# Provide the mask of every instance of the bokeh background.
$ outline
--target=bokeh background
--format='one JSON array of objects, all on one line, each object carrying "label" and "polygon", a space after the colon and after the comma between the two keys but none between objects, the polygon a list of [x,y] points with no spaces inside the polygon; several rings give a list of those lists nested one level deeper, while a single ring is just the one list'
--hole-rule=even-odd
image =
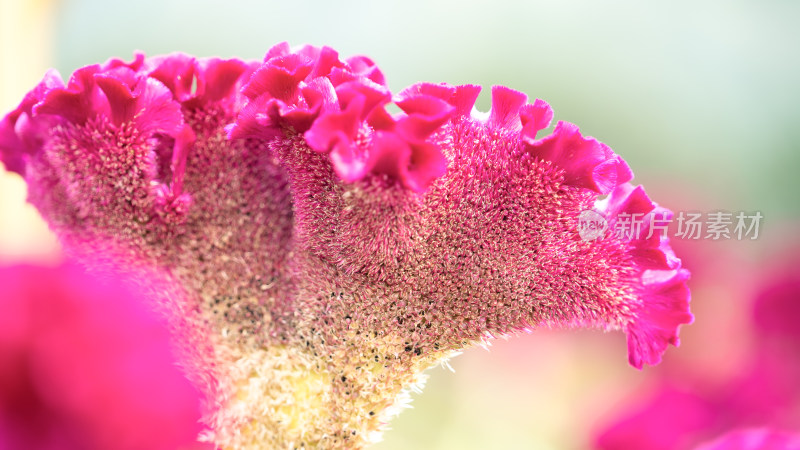
[{"label": "bokeh background", "polygon": [[[677,367],[715,379],[736,375],[754,346],[749,327],[751,300],[773,261],[797,248],[800,219],[800,152],[798,134],[800,119],[800,2],[789,0],[744,1],[682,0],[669,2],[568,0],[564,1],[348,1],[344,2],[149,0],[114,2],[102,0],[0,0],[0,111],[10,111],[52,66],[66,78],[78,67],[116,57],[130,58],[135,49],[151,55],[179,51],[205,56],[260,58],[275,43],[330,45],[346,56],[365,53],[379,64],[394,92],[416,81],[481,84],[485,88],[476,106],[488,110],[490,85],[502,84],[550,102],[558,119],[577,123],[584,133],[601,139],[627,160],[654,200],[676,211],[758,211],[764,216],[758,240],[680,241],[674,243],[692,273],[694,324],[683,328],[681,348],[668,350],[663,365],[638,371],[627,366],[625,338],[621,333],[542,331],[493,344],[490,350],[472,349],[451,361],[455,374],[444,368],[431,369],[427,388],[395,422],[378,449],[588,448],[594,436],[632,405],[645,401],[659,378]],[[24,202],[25,188],[20,177],[0,170],[0,261],[58,261],[58,246],[35,210]]]}]

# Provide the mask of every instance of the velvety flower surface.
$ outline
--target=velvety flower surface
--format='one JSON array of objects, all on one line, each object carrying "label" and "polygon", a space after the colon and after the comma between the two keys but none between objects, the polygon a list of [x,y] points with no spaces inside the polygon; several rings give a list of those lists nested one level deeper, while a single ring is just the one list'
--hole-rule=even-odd
[{"label": "velvety flower surface", "polygon": [[201,428],[201,394],[178,369],[167,325],[132,291],[113,280],[90,276],[75,267],[42,268],[30,266],[15,266],[0,268],[0,392],[0,449],[158,449],[193,448]]},{"label": "velvety flower surface", "polygon": [[[165,309],[182,313],[182,325],[207,338],[207,347],[185,344],[191,378],[201,383],[210,400],[206,420],[213,431],[205,437],[223,446],[357,446],[375,439],[426,368],[480,340],[543,326],[590,327],[627,332],[629,361],[636,367],[658,363],[668,344],[678,344],[678,325],[690,322],[688,274],[655,228],[669,213],[651,202],[642,188],[631,185],[632,171],[608,146],[581,134],[575,125],[559,121],[550,135],[539,137],[554,115],[548,104],[505,87],[492,88],[492,109],[484,115],[472,108],[481,87],[421,83],[392,95],[380,70],[366,57],[341,58],[333,49],[307,46],[294,50],[282,43],[270,49],[263,61],[197,59],[181,54],[124,62],[115,60],[77,70],[66,84],[51,73],[0,124],[0,152],[5,165],[27,179],[31,198],[71,253],[81,258],[101,251],[115,270],[128,271],[128,266],[153,268],[183,293]],[[583,240],[579,233],[579,214],[591,208],[611,225],[601,239]],[[639,214],[645,225],[622,237],[613,232],[618,216]],[[392,101],[403,112],[391,115],[387,108]]]}]

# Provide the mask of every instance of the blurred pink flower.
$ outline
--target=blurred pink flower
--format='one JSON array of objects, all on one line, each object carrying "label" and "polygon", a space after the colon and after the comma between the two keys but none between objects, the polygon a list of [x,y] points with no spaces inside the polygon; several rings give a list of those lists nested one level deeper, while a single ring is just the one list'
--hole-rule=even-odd
[{"label": "blurred pink flower", "polygon": [[200,429],[200,395],[176,366],[169,333],[164,323],[145,307],[137,293],[123,287],[115,280],[90,276],[73,266],[50,268],[27,266],[1,267],[0,326],[0,448],[37,449],[163,449],[188,448],[195,445]]},{"label": "blurred pink flower", "polygon": [[800,450],[800,434],[763,428],[759,429],[745,429],[732,431],[711,442],[698,446],[696,450]]},{"label": "blurred pink flower", "polygon": [[[764,430],[785,429],[800,430],[800,353],[800,335],[797,325],[800,321],[800,267],[796,257],[787,259],[775,258],[763,273],[763,282],[752,303],[752,327],[755,338],[747,363],[738,373],[732,373],[725,379],[705,379],[701,374],[688,372],[672,367],[657,380],[651,398],[638,407],[627,410],[614,422],[597,435],[595,445],[602,449],[651,448],[692,448],[700,443],[737,428],[767,427]],[[722,440],[710,448],[793,448],[780,446],[782,439],[772,440],[770,431],[741,433],[743,447],[737,444],[739,437]],[[744,443],[760,443],[758,436],[764,437],[764,447]]]},{"label": "blurred pink flower", "polygon": [[697,436],[719,428],[716,405],[711,401],[690,391],[672,386],[665,382],[658,385],[655,393],[643,407],[628,412],[615,423],[600,434],[596,439],[595,446],[600,449],[624,449],[643,448],[658,450],[687,449],[692,442],[696,442]]},{"label": "blurred pink flower", "polygon": [[[591,327],[626,331],[631,365],[657,364],[669,344],[678,345],[678,326],[690,322],[688,274],[658,230],[670,214],[629,182],[634,177],[628,165],[605,144],[581,134],[575,125],[559,121],[550,135],[538,137],[554,118],[549,104],[505,87],[493,87],[491,112],[482,115],[473,108],[480,86],[419,83],[392,95],[379,68],[367,57],[340,58],[334,49],[278,44],[260,61],[197,59],[181,54],[123,62],[115,60],[77,70],[66,85],[52,72],[0,124],[0,156],[7,167],[27,178],[31,200],[58,234],[68,251],[92,264],[91,255],[102,251],[124,273],[126,266],[150,266],[185,290],[167,310],[198,313],[184,323],[207,336],[213,352],[197,352],[190,363],[215,412],[205,419],[217,431],[216,442],[234,446],[241,427],[252,426],[275,445],[300,441],[326,446],[373,440],[425,368],[478,341],[542,326]],[[325,404],[314,406],[339,419],[331,423],[282,406],[278,399],[310,391]],[[591,209],[610,226],[594,239],[581,238],[580,213]],[[643,225],[622,237],[614,232],[619,219],[638,215]],[[392,101],[403,112],[392,115],[387,108]],[[234,407],[241,397],[248,407]]]}]

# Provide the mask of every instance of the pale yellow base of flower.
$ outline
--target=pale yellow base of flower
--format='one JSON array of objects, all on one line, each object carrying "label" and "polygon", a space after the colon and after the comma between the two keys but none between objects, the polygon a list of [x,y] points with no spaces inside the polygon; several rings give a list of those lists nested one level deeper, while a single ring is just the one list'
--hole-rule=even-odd
[{"label": "pale yellow base of flower", "polygon": [[346,391],[333,380],[344,370],[340,365],[333,365],[327,357],[315,356],[306,350],[287,346],[262,347],[248,352],[229,346],[217,346],[218,358],[224,361],[224,373],[220,373],[220,395],[218,399],[218,409],[208,423],[213,429],[201,436],[201,440],[212,442],[224,449],[333,448],[362,448],[371,443],[379,441],[388,422],[410,403],[410,391],[420,391],[427,377],[421,372],[428,366],[403,369],[376,363],[363,366],[350,363],[344,368],[356,389]]}]

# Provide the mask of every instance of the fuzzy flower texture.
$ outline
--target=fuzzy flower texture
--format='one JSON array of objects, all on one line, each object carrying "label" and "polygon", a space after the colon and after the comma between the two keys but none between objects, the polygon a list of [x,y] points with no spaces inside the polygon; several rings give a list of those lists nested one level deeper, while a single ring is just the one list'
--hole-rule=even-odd
[{"label": "fuzzy flower texture", "polygon": [[[157,277],[158,309],[167,316],[185,373],[206,395],[201,439],[225,448],[360,447],[380,438],[382,429],[424,379],[422,372],[465,348],[489,339],[541,327],[589,327],[626,332],[631,365],[657,364],[668,344],[678,345],[678,326],[690,322],[688,276],[663,235],[648,232],[670,215],[633,184],[630,167],[605,144],[581,134],[575,125],[559,121],[548,136],[537,136],[551,124],[551,106],[507,87],[492,87],[491,110],[484,114],[473,108],[480,86],[418,83],[392,95],[379,68],[367,57],[341,58],[331,47],[291,49],[285,42],[270,49],[263,61],[205,59],[179,54],[92,65],[77,70],[66,84],[51,71],[0,124],[0,155],[6,168],[26,178],[30,202],[38,208],[70,255],[91,270],[112,271],[145,287]],[[610,224],[604,235],[588,241],[579,234],[579,214],[592,209]],[[610,231],[622,213],[644,215],[644,226],[623,238]],[[386,109],[392,102],[401,112],[392,114]]]}]

